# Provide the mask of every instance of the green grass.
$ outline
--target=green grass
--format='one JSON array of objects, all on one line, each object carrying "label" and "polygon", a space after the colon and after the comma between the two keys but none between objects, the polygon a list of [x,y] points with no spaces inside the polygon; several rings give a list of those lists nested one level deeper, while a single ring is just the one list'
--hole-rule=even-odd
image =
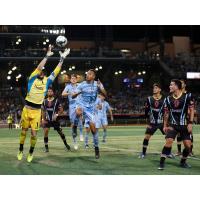
[{"label": "green grass", "polygon": [[[78,151],[66,152],[61,140],[55,131],[52,128],[49,135],[49,141],[50,153],[43,153],[43,133],[41,128],[38,134],[38,141],[36,145],[33,161],[29,166],[26,161],[26,157],[29,147],[30,133],[27,135],[24,152],[24,157],[22,161],[18,161],[16,157],[18,150],[19,134],[21,130],[14,130],[10,131],[7,129],[0,129],[0,174],[3,175],[60,175],[71,175],[75,174],[86,175],[92,174],[97,175],[150,175],[163,174],[186,175],[200,174],[200,150],[199,146],[200,142],[200,136],[199,132],[200,126],[195,126],[193,131],[194,137],[194,149],[195,157],[187,160],[192,165],[192,169],[183,169],[179,167],[179,162],[180,158],[176,156],[176,159],[167,159],[166,164],[166,169],[162,171],[157,170],[159,162],[159,153],[160,153],[164,143],[164,138],[158,130],[152,138],[147,152],[148,154],[145,159],[138,159],[139,152],[141,151],[145,128],[144,126],[128,126],[126,127],[110,127],[108,130],[107,144],[100,143],[101,158],[97,161],[94,157],[94,152],[93,148],[86,150],[84,148],[83,142],[79,142],[80,148]],[[69,128],[64,128],[64,131],[70,144],[71,144],[71,137]],[[173,150],[174,154],[176,151],[176,145],[174,142]],[[101,142],[102,131],[100,131],[100,140]],[[92,137],[90,134],[90,144]]]}]

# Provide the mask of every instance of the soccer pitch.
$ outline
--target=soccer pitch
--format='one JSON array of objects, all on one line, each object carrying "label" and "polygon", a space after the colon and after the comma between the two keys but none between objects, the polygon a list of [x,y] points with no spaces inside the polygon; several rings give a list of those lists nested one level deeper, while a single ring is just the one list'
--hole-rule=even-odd
[{"label": "soccer pitch", "polygon": [[[159,155],[162,149],[164,142],[164,137],[158,130],[151,140],[147,151],[147,155],[145,159],[139,159],[138,156],[141,151],[144,134],[145,130],[145,126],[120,126],[116,127],[109,127],[108,132],[107,143],[101,143],[102,135],[102,130],[100,130],[99,138],[100,144],[100,152],[101,156],[99,160],[96,160],[94,156],[94,150],[92,147],[92,135],[90,135],[90,148],[85,150],[83,142],[79,142],[79,150],[73,150],[70,128],[64,128],[64,132],[67,137],[67,141],[71,144],[72,151],[68,152],[64,150],[64,145],[58,135],[52,128],[49,135],[49,143],[50,153],[43,153],[43,131],[41,128],[38,134],[38,140],[36,146],[33,160],[31,164],[26,163],[26,157],[29,149],[30,139],[30,133],[27,135],[24,152],[24,157],[22,161],[18,161],[16,157],[18,150],[19,134],[21,130],[16,130],[0,129],[0,174],[3,175],[157,175],[191,175],[200,174],[200,133],[199,135],[200,126],[194,126],[193,130],[194,140],[194,151],[195,157],[188,158],[188,163],[192,165],[192,169],[183,169],[179,167],[179,157],[172,159],[167,159],[166,163],[166,167],[164,171],[157,170],[159,163]],[[174,143],[172,151],[175,154],[177,150],[176,143]]]}]

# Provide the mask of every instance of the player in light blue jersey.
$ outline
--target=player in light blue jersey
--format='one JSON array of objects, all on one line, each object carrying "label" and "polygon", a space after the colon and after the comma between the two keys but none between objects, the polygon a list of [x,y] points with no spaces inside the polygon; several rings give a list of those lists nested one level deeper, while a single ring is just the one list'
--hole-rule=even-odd
[{"label": "player in light blue jersey", "polygon": [[112,123],[113,122],[113,118],[112,109],[107,101],[105,101],[105,95],[102,93],[100,93],[99,96],[100,102],[100,106],[97,113],[98,116],[97,127],[102,127],[103,129],[103,138],[102,142],[104,143],[106,142],[107,132],[108,121],[107,116],[107,111],[109,112],[111,119]]},{"label": "player in light blue jersey", "polygon": [[[78,100],[79,97],[75,98],[72,99],[72,93],[73,95],[76,91],[78,85],[77,82],[77,75],[73,74],[72,73],[70,81],[71,83],[66,85],[65,89],[63,90],[62,95],[64,97],[68,97],[69,105],[69,116],[71,124],[71,125],[73,128],[76,118],[76,114],[75,112],[76,108],[76,104]],[[77,150],[78,148],[77,139],[77,131],[73,131],[75,130],[72,128],[72,135],[74,143],[74,149]],[[83,141],[83,133],[82,131],[83,127],[82,120],[80,117],[78,120],[78,125],[80,129],[80,141]]]},{"label": "player in light blue jersey", "polygon": [[[96,123],[95,107],[95,103],[97,98],[98,93],[100,92],[106,95],[106,92],[100,80],[96,81],[95,80],[96,75],[95,70],[91,69],[87,72],[86,79],[86,81],[84,81],[78,85],[76,93],[75,92],[73,96],[72,94],[72,98],[76,98],[79,94],[79,99],[77,103],[76,110],[76,114],[79,118],[82,114],[84,119],[89,121],[91,131],[93,135],[95,150],[95,156],[97,160],[100,157],[98,143],[98,134],[96,131],[95,123]],[[74,127],[78,126],[75,123]]]}]

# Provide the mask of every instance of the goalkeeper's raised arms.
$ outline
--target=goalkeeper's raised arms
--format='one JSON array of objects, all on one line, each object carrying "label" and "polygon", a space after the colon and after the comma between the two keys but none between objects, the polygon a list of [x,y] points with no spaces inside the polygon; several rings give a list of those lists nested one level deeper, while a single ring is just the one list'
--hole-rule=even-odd
[{"label": "goalkeeper's raised arms", "polygon": [[37,67],[38,70],[41,71],[42,71],[42,70],[45,65],[47,61],[48,57],[52,56],[54,53],[52,51],[53,46],[51,45],[49,45],[46,56],[44,58],[39,64]]}]

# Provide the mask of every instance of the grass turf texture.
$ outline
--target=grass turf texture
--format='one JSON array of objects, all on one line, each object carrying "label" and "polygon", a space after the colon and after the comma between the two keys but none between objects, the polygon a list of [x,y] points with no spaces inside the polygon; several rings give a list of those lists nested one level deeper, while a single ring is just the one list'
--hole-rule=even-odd
[{"label": "grass turf texture", "polygon": [[[97,175],[157,175],[164,175],[168,174],[173,175],[189,175],[200,174],[200,133],[199,135],[200,126],[194,126],[193,132],[194,138],[194,149],[195,157],[189,158],[188,163],[192,165],[192,169],[183,169],[179,167],[180,158],[178,156],[174,159],[167,159],[166,163],[166,167],[164,171],[157,170],[159,163],[160,153],[164,143],[164,137],[158,130],[151,139],[147,152],[147,155],[145,159],[139,159],[138,156],[141,151],[145,128],[144,126],[129,126],[125,127],[109,127],[107,141],[105,144],[101,143],[102,137],[102,129],[100,132],[100,150],[101,156],[99,160],[94,159],[94,150],[91,143],[92,139],[92,135],[90,133],[90,149],[84,149],[84,143],[79,141],[79,150],[75,151],[72,146],[72,152],[68,152],[64,150],[64,145],[58,135],[52,128],[49,135],[49,143],[50,153],[43,153],[43,130],[41,129],[38,134],[38,140],[36,146],[33,160],[31,164],[26,163],[26,157],[29,149],[30,139],[30,131],[27,136],[25,144],[24,157],[22,161],[18,161],[16,157],[18,151],[20,130],[16,130],[0,129],[0,175],[71,175],[75,174],[88,175],[92,174]],[[71,136],[69,128],[64,128],[64,132],[67,137],[68,142],[72,144]],[[176,143],[174,143],[172,151],[173,153],[177,152]]]}]

